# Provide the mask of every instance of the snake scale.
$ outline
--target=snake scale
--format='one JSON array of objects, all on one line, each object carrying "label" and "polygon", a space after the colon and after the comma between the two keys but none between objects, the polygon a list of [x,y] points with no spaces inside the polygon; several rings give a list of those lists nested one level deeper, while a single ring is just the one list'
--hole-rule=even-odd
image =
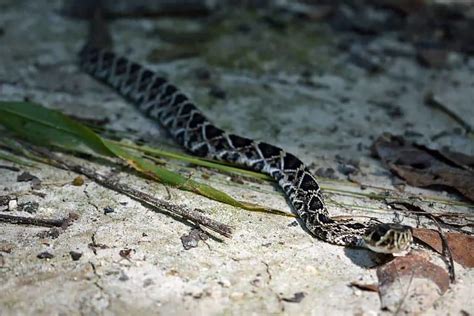
[{"label": "snake scale", "polygon": [[107,84],[132,103],[145,115],[163,126],[178,143],[194,155],[232,163],[269,175],[277,181],[306,229],[320,239],[330,243],[347,246],[365,247],[377,252],[392,253],[406,250],[412,242],[411,228],[397,224],[375,223],[370,221],[338,220],[330,217],[324,202],[321,190],[316,179],[302,161],[294,155],[276,146],[229,133],[217,127],[209,121],[190,99],[175,86],[149,69],[116,54],[109,50],[96,47],[89,43],[84,46],[79,55],[81,68],[95,78]]}]

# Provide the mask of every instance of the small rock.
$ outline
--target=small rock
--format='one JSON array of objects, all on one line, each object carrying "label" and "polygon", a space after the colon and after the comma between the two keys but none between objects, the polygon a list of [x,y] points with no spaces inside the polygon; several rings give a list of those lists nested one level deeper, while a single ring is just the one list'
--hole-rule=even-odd
[{"label": "small rock", "polygon": [[46,251],[44,252],[42,252],[37,255],[37,258],[40,259],[51,259],[55,256],[54,255]]},{"label": "small rock", "polygon": [[83,254],[81,252],[71,251],[69,253],[73,261],[77,261],[81,258]]},{"label": "small rock", "polygon": [[195,239],[188,235],[184,235],[180,237],[182,243],[185,250],[190,250],[188,249],[194,248],[198,246],[198,240]]},{"label": "small rock", "polygon": [[107,215],[107,214],[115,212],[115,211],[112,207],[108,206],[106,206],[103,210],[105,215]]},{"label": "small rock", "polygon": [[231,286],[231,282],[227,279],[224,278],[220,280],[219,279],[218,284],[225,288],[229,288]]},{"label": "small rock", "polygon": [[303,300],[306,295],[304,292],[296,292],[298,293],[294,293],[293,297],[287,298],[283,297],[282,300],[286,302],[293,303],[299,303]]},{"label": "small rock", "polygon": [[208,239],[208,235],[205,232],[198,228],[193,228],[189,233],[189,234],[181,236],[181,241],[185,250],[189,250],[189,249],[197,247],[200,240],[204,241]]},{"label": "small rock", "polygon": [[15,210],[17,208],[18,204],[17,200],[10,200],[8,203],[8,210],[11,211]]},{"label": "small rock", "polygon": [[30,181],[34,179],[38,179],[37,177],[33,175],[28,172],[24,172],[17,176],[17,182],[26,182]]},{"label": "small rock", "polygon": [[123,249],[119,251],[119,254],[122,258],[129,259],[132,251],[132,249],[126,248],[128,249]]}]

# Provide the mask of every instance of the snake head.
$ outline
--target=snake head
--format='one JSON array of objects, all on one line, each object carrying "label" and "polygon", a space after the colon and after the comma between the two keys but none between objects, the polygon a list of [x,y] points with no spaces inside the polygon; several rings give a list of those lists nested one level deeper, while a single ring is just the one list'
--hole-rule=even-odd
[{"label": "snake head", "polygon": [[407,251],[413,240],[411,227],[398,224],[388,224],[384,223],[382,224],[377,224],[369,228],[363,238],[365,243],[364,246],[372,251],[380,253],[395,253]]}]

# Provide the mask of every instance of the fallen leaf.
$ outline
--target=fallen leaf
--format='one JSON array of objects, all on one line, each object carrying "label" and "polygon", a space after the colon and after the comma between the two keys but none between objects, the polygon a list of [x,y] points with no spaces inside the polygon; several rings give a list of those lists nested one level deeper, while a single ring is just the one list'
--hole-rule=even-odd
[{"label": "fallen leaf", "polygon": [[[453,259],[464,267],[470,268],[474,267],[474,237],[464,234],[452,232],[449,232],[445,234]],[[441,254],[442,252],[442,241],[438,231],[429,229],[415,228],[413,231],[413,236],[429,246],[437,252]]]},{"label": "fallen leaf", "polygon": [[382,309],[391,311],[398,314],[416,314],[421,312],[432,306],[435,301],[446,292],[449,286],[449,275],[444,269],[430,262],[428,258],[421,253],[416,253],[412,252],[406,256],[398,257],[377,269],[377,273],[379,289],[379,294],[381,301]]},{"label": "fallen leaf", "polygon": [[[382,134],[374,143],[372,148],[374,152],[392,172],[407,181],[407,183],[414,186],[425,187],[439,185],[455,189],[467,198],[474,202],[474,173],[473,171],[460,168],[456,165],[451,163],[435,150],[430,150],[425,147],[406,141],[401,137],[388,134]],[[466,155],[462,157],[467,161]]]}]

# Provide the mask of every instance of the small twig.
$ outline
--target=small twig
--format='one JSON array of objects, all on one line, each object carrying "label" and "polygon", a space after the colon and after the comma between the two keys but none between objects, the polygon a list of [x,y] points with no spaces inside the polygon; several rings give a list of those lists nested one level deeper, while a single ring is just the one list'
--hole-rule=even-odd
[{"label": "small twig", "polygon": [[27,217],[8,215],[4,214],[0,214],[0,222],[5,222],[13,224],[28,225],[40,226],[45,227],[63,227],[67,225],[71,221],[70,217],[59,219],[46,219]]},{"label": "small twig", "polygon": [[451,282],[454,283],[455,281],[455,271],[453,258],[451,250],[446,237],[443,232],[441,227],[435,217],[430,214],[426,215],[431,218],[436,225],[438,229],[439,234],[442,241],[442,254],[449,263],[448,268]]},{"label": "small twig", "polygon": [[156,198],[148,194],[133,188],[116,180],[109,178],[98,173],[91,169],[75,164],[64,161],[56,155],[44,148],[32,147],[31,149],[37,153],[46,157],[58,167],[81,174],[95,181],[96,183],[120,193],[124,194],[138,201],[156,209],[164,210],[171,214],[176,215],[182,218],[204,226],[226,237],[230,238],[232,233],[232,228],[229,226],[212,219],[194,210],[181,205],[173,204],[161,199]]}]

